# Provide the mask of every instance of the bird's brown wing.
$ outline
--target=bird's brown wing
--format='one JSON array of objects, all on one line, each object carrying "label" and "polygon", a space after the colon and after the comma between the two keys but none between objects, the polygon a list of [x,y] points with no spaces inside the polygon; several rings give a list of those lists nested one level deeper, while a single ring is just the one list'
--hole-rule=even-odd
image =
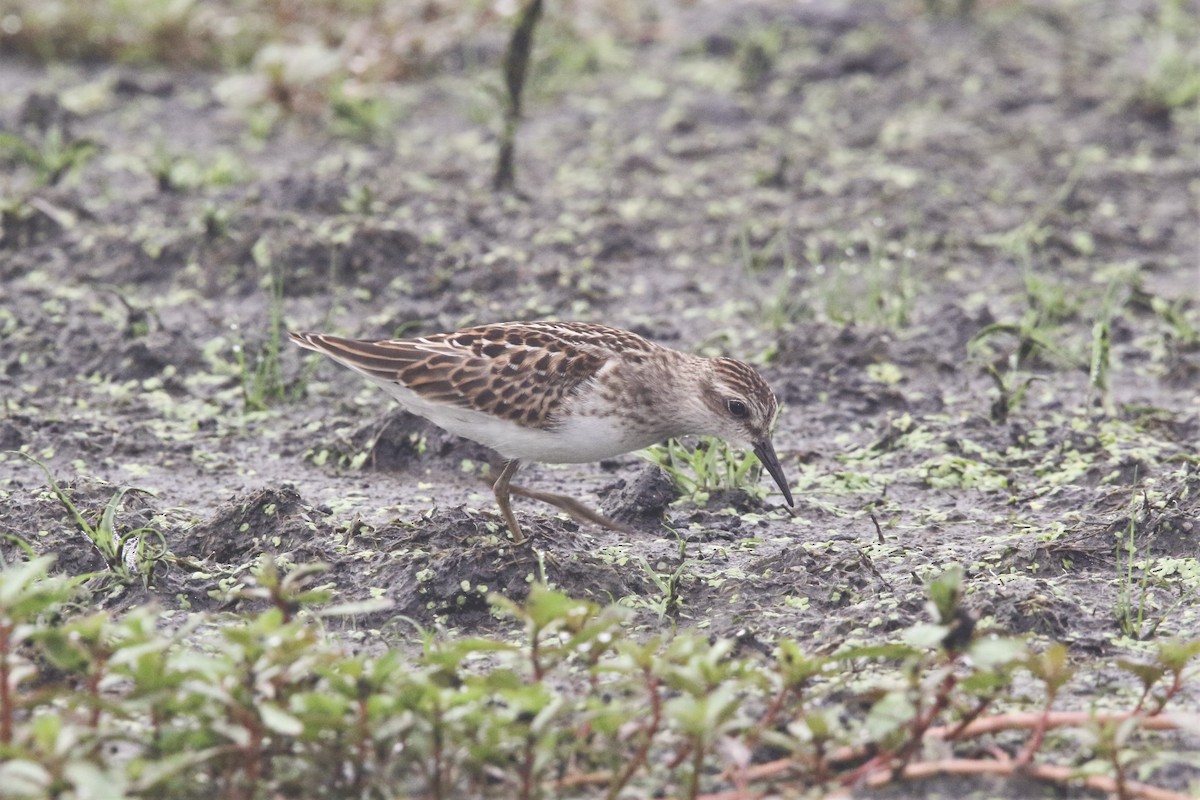
[{"label": "bird's brown wing", "polygon": [[299,345],[326,354],[338,362],[375,379],[399,383],[425,399],[495,415],[526,427],[545,428],[553,426],[557,411],[580,386],[592,378],[614,353],[590,341],[597,334],[590,327],[578,337],[556,335],[553,326],[566,323],[506,323],[413,339],[368,341],[347,339],[318,333],[290,333],[291,340]]}]

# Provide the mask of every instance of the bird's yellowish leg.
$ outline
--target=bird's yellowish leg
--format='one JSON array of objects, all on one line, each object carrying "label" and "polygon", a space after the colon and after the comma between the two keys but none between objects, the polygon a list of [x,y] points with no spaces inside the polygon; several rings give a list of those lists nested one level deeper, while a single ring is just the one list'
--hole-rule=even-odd
[{"label": "bird's yellowish leg", "polygon": [[502,515],[512,535],[513,543],[518,545],[526,541],[509,503],[511,499],[510,483],[520,464],[519,460],[514,459],[506,462],[492,487]]},{"label": "bird's yellowish leg", "polygon": [[510,489],[510,493],[518,496],[543,502],[561,509],[578,521],[589,522],[608,529],[628,534],[635,533],[628,526],[611,519],[589,508],[579,500],[565,495],[544,492],[513,485]]}]

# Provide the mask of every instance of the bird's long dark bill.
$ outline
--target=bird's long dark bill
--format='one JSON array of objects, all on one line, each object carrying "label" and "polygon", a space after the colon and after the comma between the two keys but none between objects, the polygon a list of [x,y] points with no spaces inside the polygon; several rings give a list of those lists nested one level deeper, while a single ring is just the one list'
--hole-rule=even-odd
[{"label": "bird's long dark bill", "polygon": [[789,506],[795,506],[792,495],[778,458],[772,444],[768,439],[754,445],[753,451],[781,490]]}]

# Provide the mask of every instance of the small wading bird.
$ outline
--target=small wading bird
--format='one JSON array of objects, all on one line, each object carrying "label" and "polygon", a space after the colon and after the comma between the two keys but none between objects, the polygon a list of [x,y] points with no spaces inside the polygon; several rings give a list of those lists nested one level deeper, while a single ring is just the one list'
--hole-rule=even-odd
[{"label": "small wading bird", "polygon": [[704,358],[663,347],[625,330],[580,322],[510,322],[485,325],[413,339],[351,340],[319,333],[288,333],[293,343],[326,355],[378,383],[406,409],[455,434],[490,447],[507,460],[493,486],[499,508],[516,544],[525,540],[509,502],[512,493],[541,500],[608,527],[622,528],[570,498],[509,485],[521,461],[580,463],[612,457],[671,438],[692,434],[715,436],[753,450],[791,505],[794,501],[769,435],[778,404],[768,385],[752,367],[730,358]]}]

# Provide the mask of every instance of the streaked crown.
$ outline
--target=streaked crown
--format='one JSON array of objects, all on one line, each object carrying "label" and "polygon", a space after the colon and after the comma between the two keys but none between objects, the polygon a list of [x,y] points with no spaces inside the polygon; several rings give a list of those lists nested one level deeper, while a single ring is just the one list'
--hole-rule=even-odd
[{"label": "streaked crown", "polygon": [[778,403],[769,386],[757,371],[743,362],[723,357],[709,359],[712,370],[712,381],[711,390],[705,393],[704,399],[707,406],[720,419],[718,435],[730,442],[741,445],[753,444],[769,439],[771,428],[778,410]]}]

